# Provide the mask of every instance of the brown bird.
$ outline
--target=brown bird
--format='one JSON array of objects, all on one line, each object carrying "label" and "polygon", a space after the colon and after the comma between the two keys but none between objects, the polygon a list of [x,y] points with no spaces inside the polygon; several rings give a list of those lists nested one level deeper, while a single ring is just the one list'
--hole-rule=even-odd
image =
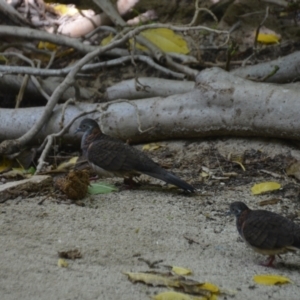
[{"label": "brown bird", "polygon": [[230,212],[236,216],[236,223],[237,229],[240,235],[248,246],[249,246],[255,251],[261,254],[269,256],[268,260],[264,263],[261,264],[268,267],[273,267],[273,263],[275,259],[275,255],[283,254],[289,252],[294,252],[300,248],[300,226],[288,219],[278,214],[264,210],[251,210],[244,202],[235,202],[230,205]]},{"label": "brown bird", "polygon": [[196,191],[194,187],[162,168],[146,155],[137,149],[126,144],[122,141],[106,135],[102,133],[98,124],[95,120],[86,118],[82,121],[76,132],[84,132],[81,142],[81,147],[83,154],[94,171],[102,177],[111,177],[115,176],[122,177],[129,177],[130,179],[134,176],[145,174],[157,178],[174,185],[186,191],[192,192]]}]

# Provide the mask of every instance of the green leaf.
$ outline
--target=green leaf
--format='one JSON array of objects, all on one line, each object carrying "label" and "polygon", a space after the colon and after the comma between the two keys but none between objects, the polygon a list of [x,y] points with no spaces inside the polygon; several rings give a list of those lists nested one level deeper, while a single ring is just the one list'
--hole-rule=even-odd
[{"label": "green leaf", "polygon": [[27,174],[29,174],[34,175],[36,171],[37,170],[33,167],[31,167],[24,172]]},{"label": "green leaf", "polygon": [[88,188],[88,193],[92,195],[99,194],[104,194],[113,192],[118,190],[115,186],[107,184],[108,183],[100,182],[99,182],[91,184]]}]

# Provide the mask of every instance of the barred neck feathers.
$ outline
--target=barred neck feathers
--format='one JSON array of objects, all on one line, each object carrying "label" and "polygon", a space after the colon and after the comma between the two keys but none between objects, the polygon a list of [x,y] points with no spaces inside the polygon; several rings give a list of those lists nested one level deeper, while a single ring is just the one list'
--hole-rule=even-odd
[{"label": "barred neck feathers", "polygon": [[85,155],[87,150],[91,143],[92,143],[96,140],[100,138],[102,134],[101,130],[98,128],[97,128],[94,127],[87,130],[82,137],[81,144],[81,150],[82,150],[84,155]]}]

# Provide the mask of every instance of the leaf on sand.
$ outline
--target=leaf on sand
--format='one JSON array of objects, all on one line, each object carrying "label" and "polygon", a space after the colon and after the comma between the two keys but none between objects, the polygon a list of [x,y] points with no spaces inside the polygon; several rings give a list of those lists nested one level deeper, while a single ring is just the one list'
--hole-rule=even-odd
[{"label": "leaf on sand", "polygon": [[88,193],[92,195],[99,194],[105,194],[113,192],[118,190],[114,185],[110,185],[106,183],[102,182],[92,183],[88,188]]},{"label": "leaf on sand", "polygon": [[255,275],[253,278],[254,282],[264,285],[276,285],[280,284],[291,283],[291,281],[289,278],[282,276],[274,274],[262,274],[258,275]]},{"label": "leaf on sand", "polygon": [[148,285],[157,286],[163,286],[175,288],[179,289],[186,293],[191,294],[205,296],[207,300],[211,298],[213,294],[218,294],[222,291],[215,285],[211,283],[205,282],[207,283],[203,283],[190,279],[186,279],[184,276],[174,275],[170,272],[166,273],[153,272],[137,273],[125,272],[124,274],[128,276],[129,280],[133,282],[140,282],[144,283]]},{"label": "leaf on sand", "polygon": [[173,275],[170,273],[156,273],[152,272],[146,273],[142,273],[124,272],[124,274],[128,276],[129,280],[133,282],[141,282],[149,285],[156,286],[158,286],[179,287],[179,280],[182,278],[179,276]]},{"label": "leaf on sand", "polygon": [[57,265],[58,263],[58,267],[67,268],[68,266],[68,262],[61,258],[59,259]]},{"label": "leaf on sand", "polygon": [[219,293],[220,291],[219,287],[209,282],[206,282],[202,284],[201,287],[203,289],[209,291],[213,293]]},{"label": "leaf on sand", "polygon": [[160,293],[153,297],[153,300],[205,300],[208,298],[204,297],[198,297],[192,296],[185,294],[177,292],[171,291],[166,291],[168,292],[164,292]]},{"label": "leaf on sand", "polygon": [[178,275],[191,275],[192,273],[192,271],[190,269],[184,268],[183,267],[173,266],[172,269],[173,272]]},{"label": "leaf on sand", "polygon": [[264,193],[269,192],[280,189],[281,187],[281,185],[277,182],[261,182],[263,183],[256,184],[252,186],[251,191],[253,195],[256,195]]},{"label": "leaf on sand", "polygon": [[63,251],[59,252],[58,253],[59,258],[66,259],[70,259],[74,260],[77,259],[82,258],[82,254],[81,253],[78,249],[74,249],[74,250]]}]

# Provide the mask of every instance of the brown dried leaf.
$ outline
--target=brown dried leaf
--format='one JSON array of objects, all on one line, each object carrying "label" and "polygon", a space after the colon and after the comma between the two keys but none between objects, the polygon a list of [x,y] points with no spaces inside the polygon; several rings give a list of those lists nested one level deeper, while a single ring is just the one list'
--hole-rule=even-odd
[{"label": "brown dried leaf", "polygon": [[74,250],[63,251],[59,252],[58,253],[59,258],[67,259],[71,259],[73,260],[77,259],[82,258],[82,254],[81,253],[78,249],[74,249]]},{"label": "brown dried leaf", "polygon": [[157,286],[180,287],[179,281],[185,277],[174,275],[172,275],[169,271],[168,273],[148,272],[142,273],[124,272],[124,274],[128,276],[129,280],[135,283],[136,282],[140,282],[144,283],[148,285]]}]

